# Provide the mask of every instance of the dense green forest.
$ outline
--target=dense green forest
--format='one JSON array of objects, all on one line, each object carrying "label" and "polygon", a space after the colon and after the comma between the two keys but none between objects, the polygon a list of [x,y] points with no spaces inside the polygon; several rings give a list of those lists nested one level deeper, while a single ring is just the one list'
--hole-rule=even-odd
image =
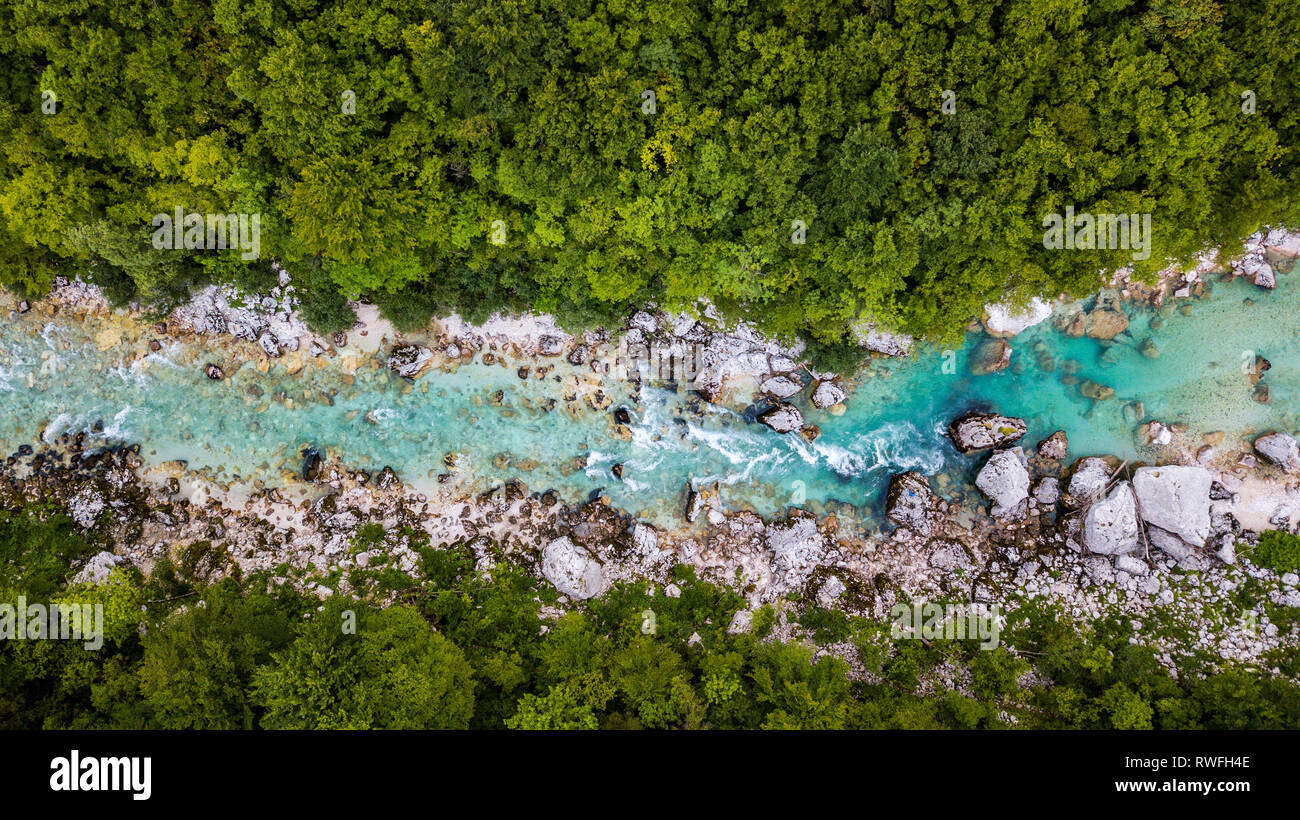
[{"label": "dense green forest", "polygon": [[[309,320],[324,331],[348,322],[344,296],[372,298],[403,328],[452,309],[476,319],[497,308],[553,310],[571,328],[609,319],[647,301],[674,308],[708,295],[730,316],[748,316],[770,331],[836,345],[861,315],[918,333],[954,333],[988,298],[1092,289],[1098,269],[1130,263],[1127,251],[1047,252],[1042,243],[1044,216],[1072,205],[1079,211],[1153,214],[1154,253],[1137,268],[1148,272],[1211,244],[1230,243],[1264,223],[1299,223],[1300,13],[1294,0],[865,0],[670,0],[649,4],[619,0],[286,0],[0,0],[0,284],[38,294],[60,273],[87,271],[118,301],[165,307],[202,282],[223,281],[264,289],[274,284],[269,259],[293,273]],[[152,216],[180,207],[195,213],[260,213],[261,258],[245,262],[236,251],[157,251],[149,243]]]},{"label": "dense green forest", "polygon": [[[383,565],[351,573],[352,593],[337,592],[323,602],[260,574],[204,586],[190,578],[203,544],[174,549],[144,580],[135,571],[114,570],[107,584],[68,586],[69,567],[99,550],[67,518],[33,509],[0,513],[0,599],[104,604],[104,646],[89,652],[77,641],[0,640],[0,728],[973,728],[1292,728],[1300,723],[1300,654],[1292,650],[1268,660],[1282,675],[1190,656],[1182,659],[1176,676],[1156,663],[1152,650],[1133,642],[1132,624],[1116,620],[1080,625],[1047,608],[1024,608],[1012,614],[998,649],[981,650],[977,641],[890,640],[888,625],[813,606],[795,607],[803,640],[774,640],[777,615],[770,607],[755,611],[751,633],[731,635],[726,628],[743,601],[733,593],[677,570],[678,598],[639,584],[623,584],[567,614],[538,618],[557,593],[547,584],[503,563],[482,574],[468,548],[436,549],[416,541],[421,561],[411,574]],[[822,647],[852,645],[866,675],[854,677],[847,662]],[[357,547],[381,534],[361,530]],[[934,684],[952,677],[960,687]]]}]

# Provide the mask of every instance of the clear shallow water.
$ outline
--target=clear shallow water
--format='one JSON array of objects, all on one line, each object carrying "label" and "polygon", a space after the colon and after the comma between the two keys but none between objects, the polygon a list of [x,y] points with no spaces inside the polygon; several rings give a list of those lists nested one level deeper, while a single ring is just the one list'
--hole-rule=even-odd
[{"label": "clear shallow water", "polygon": [[[431,371],[411,385],[367,358],[348,385],[337,366],[288,375],[279,361],[263,374],[250,362],[217,383],[204,377],[202,365],[220,355],[178,342],[128,364],[127,358],[147,351],[148,332],[117,339],[92,318],[84,325],[28,315],[0,327],[0,449],[11,452],[41,435],[83,430],[107,441],[137,443],[152,462],[183,459],[223,480],[283,485],[286,472],[297,472],[307,446],[339,456],[350,465],[375,470],[389,464],[406,480],[432,492],[446,453],[458,453],[458,488],[481,490],[515,477],[534,490],[553,488],[572,501],[603,488],[617,505],[667,526],[679,526],[685,484],[722,482],[722,501],[772,515],[788,504],[848,503],[872,513],[892,473],[907,469],[964,475],[983,458],[960,456],[941,434],[950,420],[966,410],[991,408],[1029,421],[1028,445],[1060,428],[1069,433],[1072,457],[1093,454],[1137,455],[1136,425],[1122,417],[1125,403],[1143,401],[1147,419],[1184,423],[1195,432],[1226,431],[1230,437],[1252,428],[1294,431],[1300,424],[1300,285],[1284,275],[1274,293],[1240,282],[1214,284],[1212,297],[1184,302],[1191,312],[1132,310],[1131,344],[1118,344],[1105,361],[1103,345],[1091,339],[1069,339],[1046,322],[1013,339],[1012,368],[997,375],[969,376],[966,361],[977,335],[955,354],[955,372],[944,372],[944,351],[924,348],[911,360],[874,360],[839,417],[801,404],[808,422],[822,427],[816,442],[776,434],[736,412],[708,405],[694,412],[687,393],[646,386],[634,411],[630,437],[620,438],[610,410],[568,413],[565,398],[574,396],[577,370],[557,359],[548,378],[519,380],[515,368],[468,364],[451,373]],[[1269,358],[1273,404],[1255,403],[1241,363],[1249,352]],[[1112,386],[1117,397],[1094,403],[1060,380],[1067,358],[1079,363],[1076,376]],[[600,386],[616,406],[631,402],[628,384],[608,381]],[[1155,360],[1142,357],[1136,345],[1150,336],[1162,352]],[[1046,373],[1036,363],[1044,346],[1057,364]],[[615,462],[625,465],[622,482],[609,472]],[[1164,327],[1149,328],[1158,314]]]}]

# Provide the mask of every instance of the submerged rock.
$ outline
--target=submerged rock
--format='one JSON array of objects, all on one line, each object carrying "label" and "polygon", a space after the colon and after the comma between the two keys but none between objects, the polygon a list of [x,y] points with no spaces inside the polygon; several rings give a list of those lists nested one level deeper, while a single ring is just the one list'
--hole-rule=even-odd
[{"label": "submerged rock", "polygon": [[949,427],[949,435],[956,448],[962,452],[968,452],[1001,447],[1014,443],[1024,436],[1027,430],[1026,422],[1022,419],[995,414],[977,413],[969,413],[954,420]]},{"label": "submerged rock", "polygon": [[803,425],[803,417],[799,410],[793,405],[786,403],[780,403],[775,407],[759,415],[756,419],[778,433],[787,433],[799,430]]},{"label": "submerged rock", "polygon": [[892,476],[887,492],[886,501],[886,514],[890,520],[923,536],[929,536],[933,529],[931,513],[935,498],[931,490],[927,477],[917,472],[910,471]]},{"label": "submerged rock", "polygon": [[1030,484],[1027,460],[1022,449],[1016,447],[995,452],[980,471],[976,479],[976,486],[995,503],[990,513],[997,518],[1013,516],[1028,497]]},{"label": "submerged rock", "polygon": [[209,380],[220,380],[224,378],[224,371],[220,366],[210,363],[205,366],[205,374]]},{"label": "submerged rock", "polygon": [[1012,351],[1011,345],[1002,338],[990,338],[984,340],[972,351],[969,361],[969,371],[975,375],[986,375],[1002,371],[1007,368],[1010,362]]},{"label": "submerged rock", "polygon": [[605,580],[602,566],[586,549],[575,544],[566,535],[547,544],[543,551],[541,569],[543,576],[554,585],[559,592],[573,598],[584,599],[594,597],[604,591]]},{"label": "submerged rock", "polygon": [[1129,325],[1129,318],[1121,309],[1099,308],[1088,313],[1085,322],[1084,331],[1087,336],[1094,339],[1105,340],[1113,338],[1127,329]]},{"label": "submerged rock", "polygon": [[1268,461],[1280,467],[1288,473],[1295,473],[1300,472],[1300,447],[1295,438],[1284,433],[1276,432],[1260,436],[1254,442],[1254,449]]},{"label": "submerged rock", "polygon": [[1195,466],[1142,467],[1134,472],[1132,484],[1143,520],[1176,535],[1189,544],[1197,546],[1203,545],[1210,534],[1210,494],[1212,478],[1208,470]]},{"label": "submerged rock", "polygon": [[1126,481],[1120,481],[1106,498],[1090,505],[1083,524],[1084,545],[1090,552],[1103,555],[1118,555],[1136,550],[1139,545],[1139,532],[1135,498],[1131,485]]},{"label": "submerged rock", "polygon": [[1099,401],[1112,399],[1115,395],[1115,390],[1111,387],[1095,381],[1085,379],[1080,381],[1079,386],[1079,391],[1084,397]]}]

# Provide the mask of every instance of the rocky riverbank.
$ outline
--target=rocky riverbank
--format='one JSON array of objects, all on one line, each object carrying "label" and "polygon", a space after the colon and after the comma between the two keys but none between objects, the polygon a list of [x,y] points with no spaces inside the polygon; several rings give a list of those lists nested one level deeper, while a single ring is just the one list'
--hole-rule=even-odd
[{"label": "rocky riverbank", "polygon": [[[884,619],[897,602],[948,600],[999,604],[1009,611],[1028,598],[1047,599],[1077,619],[1122,613],[1136,619],[1144,636],[1173,654],[1197,650],[1267,664],[1268,650],[1297,639],[1292,619],[1300,598],[1294,574],[1277,575],[1252,563],[1250,550],[1262,530],[1300,527],[1300,449],[1284,431],[1261,431],[1239,442],[1224,434],[1193,434],[1182,425],[1143,419],[1142,461],[1092,455],[1073,460],[1063,432],[1028,447],[1025,422],[993,411],[950,418],[949,434],[958,450],[979,459],[973,486],[912,472],[895,475],[884,502],[891,528],[865,527],[852,505],[793,505],[769,520],[726,503],[707,480],[682,486],[680,526],[661,528],[622,512],[603,494],[572,504],[550,489],[511,480],[471,492],[453,480],[455,453],[424,477],[350,467],[345,453],[287,453],[278,487],[194,470],[182,462],[155,463],[132,448],[103,449],[82,432],[52,429],[7,459],[0,494],[4,506],[52,502],[101,542],[106,551],[81,570],[93,576],[120,562],[149,573],[163,557],[206,578],[261,571],[325,596],[348,586],[353,570],[380,563],[407,570],[420,558],[413,545],[426,535],[433,546],[469,543],[486,569],[499,560],[517,561],[548,579],[570,602],[593,597],[620,581],[645,580],[671,588],[670,569],[682,563],[743,593],[752,606],[825,606]],[[245,367],[295,377],[350,379],[361,368],[386,368],[414,389],[427,389],[431,370],[452,371],[472,361],[514,371],[520,381],[554,379],[564,386],[558,412],[606,415],[611,436],[627,436],[645,385],[690,386],[699,396],[692,412],[705,414],[712,403],[744,407],[757,423],[813,443],[821,433],[793,401],[835,416],[852,400],[853,380],[816,370],[800,360],[803,350],[764,338],[747,326],[723,328],[706,304],[698,317],[639,310],[619,332],[563,333],[548,317],[496,318],[476,327],[451,316],[420,333],[400,334],[370,306],[359,305],[357,325],[328,339],[309,333],[296,316],[291,280],[282,275],[277,289],[262,299],[211,288],[159,323],[110,311],[95,288],[71,281],[39,304],[1,304],[15,312],[95,316],[101,345],[134,344],[141,359],[165,345],[196,344],[210,352],[208,378],[223,380]],[[1244,259],[1162,277],[1154,287],[1116,278],[1114,289],[1072,305],[1033,304],[1026,313],[994,306],[983,319],[971,371],[995,372],[1013,365],[1008,339],[1049,318],[1062,334],[1128,344],[1124,302],[1194,299],[1205,276],[1248,277],[1260,289],[1300,251],[1293,236],[1274,232],[1253,238]],[[865,322],[860,340],[878,356],[908,355],[916,342]],[[1078,389],[1093,401],[1107,401],[1106,384],[1078,382]],[[628,406],[615,404],[611,382],[627,385]]]}]

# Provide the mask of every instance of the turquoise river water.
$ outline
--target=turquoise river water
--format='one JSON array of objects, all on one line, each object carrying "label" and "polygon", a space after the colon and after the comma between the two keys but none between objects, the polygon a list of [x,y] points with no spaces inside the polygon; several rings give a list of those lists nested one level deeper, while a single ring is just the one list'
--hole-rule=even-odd
[{"label": "turquoise river water", "polygon": [[[1212,294],[1157,310],[1132,308],[1129,340],[1108,347],[1090,338],[1070,339],[1045,322],[1013,338],[1012,368],[996,375],[970,376],[965,361],[979,334],[972,334],[963,350],[922,349],[909,359],[871,361],[839,417],[797,401],[822,434],[815,442],[777,434],[735,411],[690,401],[688,391],[646,386],[632,412],[631,436],[620,437],[609,411],[562,412],[575,370],[560,360],[549,378],[520,380],[514,369],[470,363],[452,372],[430,371],[412,385],[370,361],[348,382],[337,368],[311,368],[290,377],[278,362],[265,373],[249,362],[218,383],[204,378],[203,365],[213,354],[198,345],[173,341],[141,358],[141,338],[114,343],[97,336],[99,325],[28,313],[0,326],[0,448],[9,453],[45,434],[80,430],[107,442],[137,443],[153,462],[181,459],[224,480],[278,486],[298,465],[307,446],[339,456],[351,466],[375,470],[389,464],[406,480],[432,490],[446,453],[457,453],[464,489],[483,489],[515,477],[534,490],[552,488],[571,501],[603,489],[618,506],[667,526],[679,526],[683,488],[690,482],[723,484],[722,501],[770,515],[795,502],[817,509],[831,500],[855,506],[866,516],[876,515],[889,474],[907,469],[964,476],[982,459],[959,455],[941,434],[950,420],[966,410],[989,408],[1029,421],[1029,445],[1059,428],[1068,432],[1072,458],[1095,453],[1131,457],[1138,453],[1137,424],[1123,415],[1126,403],[1143,402],[1146,419],[1185,424],[1194,432],[1224,431],[1231,437],[1266,428],[1294,432],[1300,424],[1300,284],[1283,275],[1272,293],[1240,281],[1213,283]],[[1268,358],[1272,403],[1254,402],[1242,363],[1255,354]],[[1078,363],[1076,376],[1114,387],[1116,398],[1094,403],[1063,381],[1067,359]],[[601,386],[617,406],[630,402],[629,385],[614,382]],[[1158,345],[1159,358],[1144,357],[1136,347],[1149,337]],[[1057,366],[1050,371],[1039,366],[1045,350]],[[623,481],[610,475],[614,463],[624,464]],[[491,398],[498,389],[505,397],[498,407]],[[561,408],[543,410],[550,398]]]}]

